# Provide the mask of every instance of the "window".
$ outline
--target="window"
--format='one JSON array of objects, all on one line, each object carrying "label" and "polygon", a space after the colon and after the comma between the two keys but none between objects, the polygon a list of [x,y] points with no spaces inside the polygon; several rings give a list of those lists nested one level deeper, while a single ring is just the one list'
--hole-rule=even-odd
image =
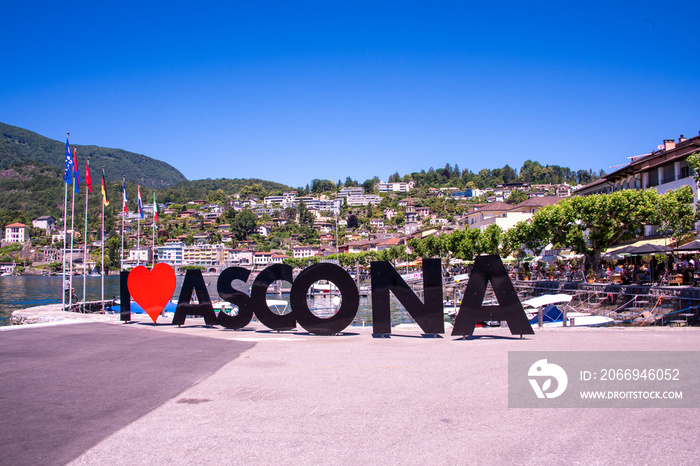
[{"label": "window", "polygon": [[658,177],[658,170],[654,169],[648,172],[648,182],[647,187],[651,187],[656,186],[659,184]]},{"label": "window", "polygon": [[690,168],[687,163],[688,162],[684,161],[680,163],[680,178],[686,178],[692,175],[690,173]]},{"label": "window", "polygon": [[663,179],[662,183],[667,183],[672,182],[676,180],[675,175],[675,168],[674,164],[668,164],[670,165],[665,165],[663,168]]}]

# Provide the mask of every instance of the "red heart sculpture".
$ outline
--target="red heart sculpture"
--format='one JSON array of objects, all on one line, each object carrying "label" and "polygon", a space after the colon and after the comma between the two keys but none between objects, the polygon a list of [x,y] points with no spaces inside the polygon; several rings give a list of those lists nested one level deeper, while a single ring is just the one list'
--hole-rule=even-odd
[{"label": "red heart sculpture", "polygon": [[138,266],[130,271],[127,282],[128,289],[135,302],[139,304],[155,323],[161,312],[172,297],[176,286],[176,278],[175,273],[172,267],[165,263],[158,263],[149,271],[145,266]]}]

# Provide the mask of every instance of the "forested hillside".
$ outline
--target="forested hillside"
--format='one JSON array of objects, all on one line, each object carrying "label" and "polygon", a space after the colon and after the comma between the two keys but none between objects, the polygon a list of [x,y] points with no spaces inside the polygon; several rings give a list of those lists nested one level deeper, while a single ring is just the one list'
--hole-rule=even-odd
[{"label": "forested hillside", "polygon": [[[77,148],[78,163],[83,173],[85,161],[89,157],[93,172],[101,171],[101,167],[105,167],[105,175],[107,180],[121,180],[123,175],[128,180],[148,188],[164,188],[186,180],[182,173],[167,163],[142,155],[129,152],[119,149],[104,148],[92,145],[70,145]],[[28,130],[5,124],[0,122],[0,169],[9,169],[19,163],[32,162],[38,162],[59,169],[63,169],[65,157],[65,141],[58,141],[50,139]]]}]

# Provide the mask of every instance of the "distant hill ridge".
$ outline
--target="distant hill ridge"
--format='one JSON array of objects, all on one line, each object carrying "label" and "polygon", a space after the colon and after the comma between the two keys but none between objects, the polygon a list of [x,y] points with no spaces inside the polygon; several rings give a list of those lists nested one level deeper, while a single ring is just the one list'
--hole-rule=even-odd
[{"label": "distant hill ridge", "polygon": [[[92,145],[76,145],[79,164],[84,164],[85,159],[90,158],[92,176],[96,178],[98,171],[101,177],[101,168],[105,166],[105,176],[107,181],[120,180],[124,174],[128,180],[143,186],[154,189],[166,188],[187,180],[185,176],[178,170],[165,162],[143,155],[130,152],[120,149],[105,148]],[[0,169],[8,169],[18,163],[38,162],[60,169],[64,168],[65,142],[53,140],[28,130],[0,122]],[[85,170],[82,166],[81,173]]]}]

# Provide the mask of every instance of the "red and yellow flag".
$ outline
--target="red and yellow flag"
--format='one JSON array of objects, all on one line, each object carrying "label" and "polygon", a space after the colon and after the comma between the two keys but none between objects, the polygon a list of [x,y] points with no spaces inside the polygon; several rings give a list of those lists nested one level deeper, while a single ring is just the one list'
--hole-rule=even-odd
[{"label": "red and yellow flag", "polygon": [[105,206],[109,206],[109,201],[106,188],[104,174],[104,168],[102,168],[102,169],[101,190],[103,198],[103,202]]}]

